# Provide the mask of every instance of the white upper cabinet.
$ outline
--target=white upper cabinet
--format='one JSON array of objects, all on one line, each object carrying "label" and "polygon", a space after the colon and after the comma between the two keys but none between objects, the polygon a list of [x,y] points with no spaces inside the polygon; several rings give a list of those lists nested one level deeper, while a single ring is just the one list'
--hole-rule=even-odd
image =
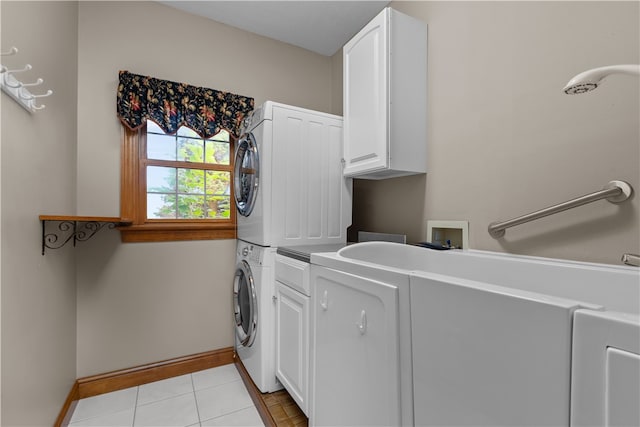
[{"label": "white upper cabinet", "polygon": [[387,7],[378,15],[343,47],[344,116],[344,176],[370,179],[380,179],[422,173],[426,173],[426,133],[427,27],[423,22]]}]

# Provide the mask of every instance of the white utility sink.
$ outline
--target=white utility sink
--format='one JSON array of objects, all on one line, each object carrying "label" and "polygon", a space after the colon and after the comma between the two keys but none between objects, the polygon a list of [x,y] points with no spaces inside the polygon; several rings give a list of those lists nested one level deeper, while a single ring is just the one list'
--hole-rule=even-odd
[{"label": "white utility sink", "polygon": [[436,250],[389,242],[365,242],[348,246],[335,253],[312,254],[310,261],[318,267],[349,273],[343,277],[363,277],[399,288],[399,332],[403,420],[413,416],[414,425],[551,425],[558,426],[611,425],[640,420],[637,404],[638,372],[640,365],[640,272],[638,268],[552,259],[473,250]]},{"label": "white utility sink", "polygon": [[387,242],[365,242],[344,247],[335,254],[336,259],[348,262],[363,263],[368,266],[387,267],[391,269],[439,274],[557,297],[566,298],[600,306],[610,310],[636,314],[640,314],[640,277],[638,268],[552,259],[473,250],[450,250],[440,251],[409,245]]}]

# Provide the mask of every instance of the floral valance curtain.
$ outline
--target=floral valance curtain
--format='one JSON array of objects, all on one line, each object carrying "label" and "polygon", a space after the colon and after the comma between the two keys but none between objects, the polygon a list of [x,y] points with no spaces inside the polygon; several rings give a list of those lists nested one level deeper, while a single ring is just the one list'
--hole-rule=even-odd
[{"label": "floral valance curtain", "polygon": [[126,71],[120,71],[117,95],[117,113],[122,123],[134,131],[144,125],[147,119],[152,120],[168,134],[174,134],[182,124],[192,129],[204,138],[210,138],[223,129],[238,138],[242,121],[255,105],[253,98],[207,88],[194,86],[130,73]]}]

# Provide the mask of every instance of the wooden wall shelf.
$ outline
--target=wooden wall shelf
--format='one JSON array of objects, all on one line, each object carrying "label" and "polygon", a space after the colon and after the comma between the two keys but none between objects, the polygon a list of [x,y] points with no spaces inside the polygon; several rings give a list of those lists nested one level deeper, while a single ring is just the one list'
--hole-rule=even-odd
[{"label": "wooden wall shelf", "polygon": [[[42,255],[45,255],[45,249],[58,249],[72,241],[75,248],[77,241],[86,241],[94,235],[105,226],[111,230],[117,226],[127,226],[132,224],[132,220],[115,217],[77,216],[40,215],[39,218],[42,224]],[[54,230],[47,230],[47,223],[58,223]]]}]

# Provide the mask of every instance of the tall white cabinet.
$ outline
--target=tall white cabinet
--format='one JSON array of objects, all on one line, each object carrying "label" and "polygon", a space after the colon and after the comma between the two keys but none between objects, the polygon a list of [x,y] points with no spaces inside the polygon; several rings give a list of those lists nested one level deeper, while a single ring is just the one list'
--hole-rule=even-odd
[{"label": "tall white cabinet", "polygon": [[427,45],[427,28],[425,23],[390,8],[386,8],[344,46],[343,55],[344,176],[368,179],[380,179],[426,172],[426,155],[427,129],[426,125]]}]

